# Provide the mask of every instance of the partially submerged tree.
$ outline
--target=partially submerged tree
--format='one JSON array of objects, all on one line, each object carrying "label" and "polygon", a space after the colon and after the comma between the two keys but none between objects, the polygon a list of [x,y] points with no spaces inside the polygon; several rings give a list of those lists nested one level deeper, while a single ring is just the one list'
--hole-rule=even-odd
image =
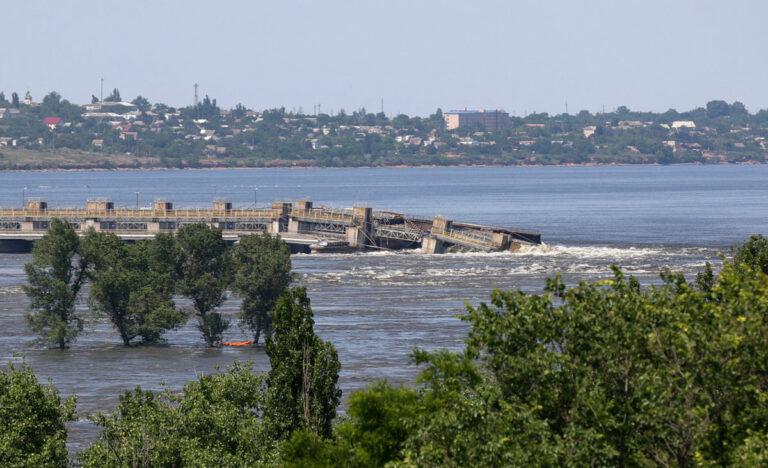
[{"label": "partially submerged tree", "polygon": [[217,346],[221,341],[223,332],[229,327],[229,321],[214,310],[223,303],[230,274],[227,247],[220,230],[204,224],[190,224],[179,229],[176,235],[179,273],[180,273],[179,292],[192,300],[199,322],[199,328],[208,346]]},{"label": "partially submerged tree", "polygon": [[37,466],[56,467],[68,467],[66,443],[67,435],[65,423],[74,419],[75,401],[73,396],[63,402],[52,385],[41,385],[32,370],[25,366],[16,367],[11,364],[0,371],[0,466],[9,467],[33,467]]},{"label": "partially submerged tree", "polygon": [[48,230],[44,236],[35,243],[32,254],[32,261],[24,266],[29,284],[22,287],[30,300],[30,311],[26,317],[31,328],[40,335],[42,342],[64,349],[76,338],[83,328],[83,320],[76,308],[77,297],[87,278],[89,266],[91,261],[81,248],[80,239],[72,227],[62,220],[52,219]]},{"label": "partially submerged tree", "polygon": [[268,376],[268,390],[265,414],[269,433],[277,440],[288,438],[293,431],[300,429],[308,430],[324,437],[331,436],[332,424],[341,395],[338,383],[339,372],[341,367],[336,350],[332,344],[321,339],[315,334],[313,316],[305,288],[294,288],[287,291],[279,298],[272,314],[274,334],[267,339],[266,351],[270,359],[271,369]]},{"label": "partially submerged tree", "polygon": [[94,262],[90,302],[94,310],[108,317],[118,332],[125,345],[129,346],[135,338],[140,338],[145,343],[155,343],[161,340],[164,333],[183,324],[187,317],[184,313],[176,309],[172,297],[174,290],[174,279],[166,265],[158,263],[155,253],[161,240],[141,241],[132,245],[125,245],[115,234],[97,233],[88,233],[83,241],[84,249],[91,251]]},{"label": "partially submerged tree", "polygon": [[233,264],[233,289],[241,297],[242,301],[240,316],[241,323],[254,332],[254,344],[258,344],[263,331],[267,339],[271,334],[271,321],[270,312],[278,299],[289,285],[291,280],[291,268],[290,251],[286,243],[277,236],[266,234],[245,236],[234,248],[232,256]]}]

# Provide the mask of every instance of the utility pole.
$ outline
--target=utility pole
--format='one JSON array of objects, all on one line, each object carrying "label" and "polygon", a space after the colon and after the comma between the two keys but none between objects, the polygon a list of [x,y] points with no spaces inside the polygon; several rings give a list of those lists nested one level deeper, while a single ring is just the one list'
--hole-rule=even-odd
[{"label": "utility pole", "polygon": [[568,102],[566,99],[565,104],[565,114],[567,115],[569,114],[568,109]]},{"label": "utility pole", "polygon": [[100,102],[103,102],[103,96],[104,80],[103,75],[100,80]]},{"label": "utility pole", "polygon": [[381,105],[380,110],[381,114],[384,114],[384,100],[385,99],[381,98]]},{"label": "utility pole", "polygon": [[258,206],[257,205],[257,195],[258,187],[254,187],[254,207]]},{"label": "utility pole", "polygon": [[25,209],[26,209],[26,196],[27,186],[24,186],[23,189],[22,204],[22,208]]},{"label": "utility pole", "polygon": [[193,85],[194,89],[194,103],[193,101],[194,106],[197,106],[199,101],[198,95],[198,91],[199,85],[200,84],[196,83]]},{"label": "utility pole", "polygon": [[139,200],[140,192],[136,191],[138,192],[135,192],[136,202],[136,210],[140,209],[139,208]]}]

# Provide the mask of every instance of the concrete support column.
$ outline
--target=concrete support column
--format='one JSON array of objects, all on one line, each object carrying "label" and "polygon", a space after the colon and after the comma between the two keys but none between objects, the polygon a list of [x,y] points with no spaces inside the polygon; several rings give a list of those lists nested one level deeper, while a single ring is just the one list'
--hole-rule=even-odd
[{"label": "concrete support column", "polygon": [[429,236],[425,236],[422,241],[422,252],[429,254],[437,254],[444,253],[445,249],[445,243],[439,239]]},{"label": "concrete support column", "polygon": [[280,221],[279,219],[275,219],[268,224],[267,229],[267,233],[274,235],[279,234],[280,230]]},{"label": "concrete support column", "polygon": [[305,223],[296,219],[292,218],[290,218],[288,222],[288,232],[291,233],[298,233],[305,229],[306,228]]},{"label": "concrete support column", "polygon": [[20,223],[21,225],[21,231],[26,232],[31,232],[34,230],[34,226],[33,222],[29,221],[24,221]]},{"label": "concrete support column", "polygon": [[504,250],[508,248],[510,244],[511,238],[509,234],[500,232],[494,232],[492,235],[493,248],[497,250]]},{"label": "concrete support column", "polygon": [[362,247],[374,244],[373,243],[372,234],[372,209],[369,207],[353,207],[353,220],[356,225],[347,227],[347,239],[351,247]]},{"label": "concrete support column", "polygon": [[452,221],[448,220],[441,216],[439,216],[434,218],[431,229],[432,234],[444,234],[450,231],[452,226]]},{"label": "concrete support column", "polygon": [[370,244],[369,240],[364,229],[356,226],[350,226],[346,228],[346,239],[350,247],[355,248],[361,248],[366,246]]}]

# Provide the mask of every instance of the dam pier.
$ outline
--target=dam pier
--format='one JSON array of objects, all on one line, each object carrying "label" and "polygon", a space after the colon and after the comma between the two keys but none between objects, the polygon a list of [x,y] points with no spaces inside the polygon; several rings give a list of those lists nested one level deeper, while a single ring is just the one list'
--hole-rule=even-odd
[{"label": "dam pier", "polygon": [[375,211],[371,207],[359,206],[347,209],[313,205],[311,200],[300,200],[295,202],[277,201],[266,207],[234,208],[229,201],[216,199],[210,208],[175,208],[170,201],[156,200],[149,208],[131,208],[115,207],[113,202],[105,199],[89,199],[84,208],[49,208],[47,201],[30,199],[23,208],[0,208],[0,252],[26,252],[31,250],[32,243],[44,235],[52,219],[57,218],[67,222],[82,236],[88,229],[115,234],[128,243],[151,238],[160,233],[171,233],[187,224],[204,223],[220,229],[225,240],[235,244],[241,237],[252,234],[267,233],[281,237],[291,248],[292,252],[351,252],[378,249],[390,250],[415,249],[434,254],[457,251],[493,252],[518,249],[524,244],[540,244],[541,238],[539,232],[459,222],[441,216],[425,219],[388,211]]}]

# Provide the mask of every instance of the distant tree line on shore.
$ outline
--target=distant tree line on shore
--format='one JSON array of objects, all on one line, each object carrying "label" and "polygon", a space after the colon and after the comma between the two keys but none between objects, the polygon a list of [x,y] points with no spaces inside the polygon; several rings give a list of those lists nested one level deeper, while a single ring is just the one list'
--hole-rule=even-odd
[{"label": "distant tree line on shore", "polygon": [[[88,230],[82,238],[64,221],[53,219],[48,232],[33,246],[32,261],[25,266],[28,282],[23,289],[30,299],[29,324],[43,343],[64,349],[68,347],[83,330],[86,319],[77,307],[77,302],[84,284],[90,283],[89,310],[111,321],[126,347],[135,343],[154,344],[163,340],[163,334],[186,323],[190,315],[195,315],[202,335],[208,346],[218,346],[231,322],[215,310],[224,302],[228,290],[235,292],[242,300],[240,323],[252,331],[257,345],[262,333],[271,334],[270,310],[291,282],[290,250],[279,238],[268,235],[245,236],[235,247],[227,247],[220,230],[204,224],[192,224],[181,227],[176,234],[159,234],[154,239],[125,244],[114,234]],[[175,294],[188,298],[193,305],[190,310],[177,307],[173,299]]]},{"label": "distant tree line on shore", "polygon": [[[127,104],[116,89],[102,102],[93,102],[101,108],[96,114],[72,103],[53,91],[33,105],[19,104],[17,93],[10,101],[0,92],[0,106],[21,110],[18,116],[0,119],[0,136],[22,148],[51,152],[66,150],[91,153],[100,166],[110,168],[113,163],[99,155],[131,155],[133,159],[122,167],[161,166],[165,167],[268,166],[368,166],[399,165],[649,163],[670,164],[675,163],[764,162],[768,153],[768,109],[750,113],[741,102],[710,101],[703,107],[681,113],[673,109],[661,113],[634,111],[622,106],[608,112],[592,113],[585,110],[574,114],[529,113],[523,117],[511,116],[507,128],[491,132],[479,127],[447,130],[442,109],[426,117],[372,113],[363,108],[350,112],[306,114],[302,109],[287,110],[283,108],[254,111],[240,104],[231,109],[222,109],[214,98],[206,96],[195,105],[176,108],[138,96]],[[35,168],[36,160],[11,163],[0,160],[0,168]],[[45,117],[61,117],[61,124],[44,124]],[[695,126],[671,127],[676,122],[693,122]]]},{"label": "distant tree line on shore", "polygon": [[[395,386],[382,381],[351,395],[345,417],[337,422],[339,361],[333,345],[315,336],[310,302],[303,288],[285,290],[271,310],[274,332],[266,338],[271,370],[262,376],[241,362],[222,374],[204,376],[186,385],[181,393],[136,390],[124,393],[114,413],[91,416],[102,429],[99,439],[76,458],[84,466],[152,467],[157,466],[285,466],[289,467],[430,466],[765,466],[768,456],[768,239],[755,235],[740,246],[716,274],[709,264],[692,282],[672,271],[662,271],[660,285],[645,288],[615,266],[612,278],[567,287],[559,276],[548,280],[541,294],[494,290],[490,302],[468,307],[463,319],[471,325],[463,352],[413,350],[412,359],[423,368],[414,386]],[[29,367],[10,365],[0,372],[0,463],[4,466],[67,466],[65,422],[74,417],[74,398],[62,401],[54,387],[40,384]]]}]

